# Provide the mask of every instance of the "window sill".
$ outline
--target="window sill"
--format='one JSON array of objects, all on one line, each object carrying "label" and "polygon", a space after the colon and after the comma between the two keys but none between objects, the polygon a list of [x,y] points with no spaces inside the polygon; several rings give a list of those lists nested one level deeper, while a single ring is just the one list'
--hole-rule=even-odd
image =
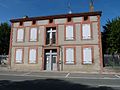
[{"label": "window sill", "polygon": [[75,63],[65,63],[65,65],[75,65]]},{"label": "window sill", "polygon": [[67,41],[75,41],[75,39],[66,39],[68,40],[64,40]]},{"label": "window sill", "polygon": [[94,40],[92,38],[90,39],[81,39],[86,41],[87,40]]}]

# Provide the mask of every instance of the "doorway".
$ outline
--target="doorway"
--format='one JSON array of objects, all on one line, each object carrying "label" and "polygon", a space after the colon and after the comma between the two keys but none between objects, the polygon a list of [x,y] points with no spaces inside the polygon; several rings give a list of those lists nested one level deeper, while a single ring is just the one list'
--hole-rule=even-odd
[{"label": "doorway", "polygon": [[57,71],[57,49],[47,49],[49,50],[45,50],[45,54],[44,65],[44,70],[51,71]]}]

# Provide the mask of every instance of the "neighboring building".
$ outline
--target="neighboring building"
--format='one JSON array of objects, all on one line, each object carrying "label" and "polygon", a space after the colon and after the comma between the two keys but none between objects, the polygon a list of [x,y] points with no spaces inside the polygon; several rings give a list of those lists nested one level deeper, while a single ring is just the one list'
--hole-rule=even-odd
[{"label": "neighboring building", "polygon": [[37,17],[30,17],[32,18],[26,17],[18,19],[12,19],[11,22],[12,23],[11,36],[10,48],[9,59],[11,69],[16,70],[20,70],[25,71],[23,70],[41,71],[45,70],[50,71],[69,71],[90,72],[98,72],[102,70],[102,55],[101,38],[100,25],[100,21],[101,11],[98,11],[94,12],[79,13],[71,14],[66,14],[49,16]]}]

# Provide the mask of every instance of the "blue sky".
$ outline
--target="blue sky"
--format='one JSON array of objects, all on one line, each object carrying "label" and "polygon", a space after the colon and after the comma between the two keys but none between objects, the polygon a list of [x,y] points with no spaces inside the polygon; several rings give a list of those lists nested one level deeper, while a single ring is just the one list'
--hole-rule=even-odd
[{"label": "blue sky", "polygon": [[[0,22],[9,22],[10,19],[15,18],[20,18],[26,15],[31,16],[29,17],[40,16],[54,15],[59,14],[64,14],[68,13],[68,7],[67,3],[69,0],[0,0]],[[104,25],[108,19],[108,18],[111,19],[117,16],[120,16],[120,0],[94,0],[94,7],[95,11],[100,11],[104,12],[102,14],[101,21],[101,25]],[[71,1],[71,5],[72,11],[73,13],[88,12],[89,10],[89,0],[70,0]]]}]

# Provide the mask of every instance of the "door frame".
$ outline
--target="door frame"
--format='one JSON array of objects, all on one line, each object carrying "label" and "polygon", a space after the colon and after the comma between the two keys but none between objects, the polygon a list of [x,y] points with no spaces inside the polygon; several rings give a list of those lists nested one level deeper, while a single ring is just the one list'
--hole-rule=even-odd
[{"label": "door frame", "polygon": [[59,61],[60,55],[60,47],[42,47],[42,65],[41,70],[46,70],[44,69],[45,59],[45,50],[46,50],[50,49],[48,50],[56,49],[57,50],[56,54],[57,52],[57,71],[61,70],[60,69],[60,64],[59,66],[60,59]]}]

